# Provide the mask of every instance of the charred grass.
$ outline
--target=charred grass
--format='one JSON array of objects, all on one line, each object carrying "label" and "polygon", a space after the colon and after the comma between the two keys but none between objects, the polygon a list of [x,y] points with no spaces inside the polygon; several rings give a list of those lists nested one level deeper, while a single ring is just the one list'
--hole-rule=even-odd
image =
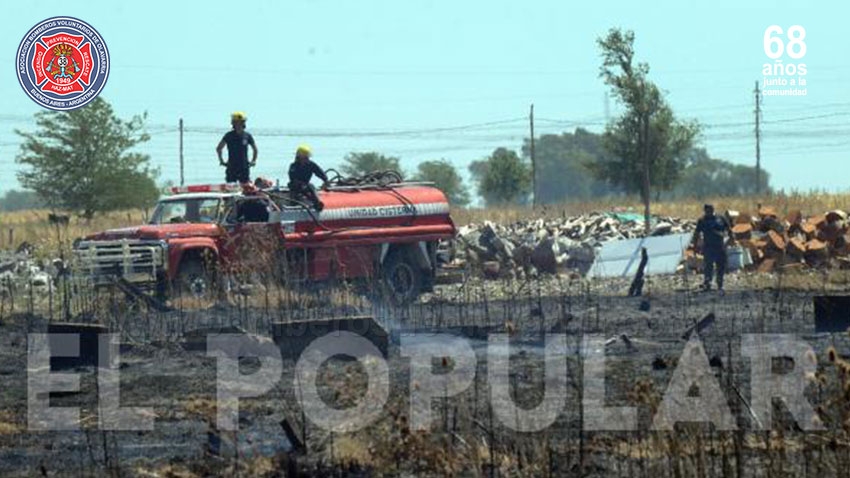
[{"label": "charred grass", "polygon": [[[846,289],[846,282],[817,275],[811,291],[791,288],[774,278],[757,288],[744,277],[737,277],[727,297],[689,292],[686,277],[652,278],[649,312],[639,310],[639,300],[622,297],[627,284],[551,277],[526,281],[478,281],[442,287],[413,306],[386,310],[340,285],[321,290],[284,290],[268,286],[269,301],[259,298],[183,307],[169,313],[156,312],[139,303],[127,310],[125,298],[104,294],[88,296],[85,310],[72,310],[72,320],[105,322],[122,335],[131,350],[122,356],[122,406],[153,406],[157,421],[155,430],[147,432],[107,432],[91,427],[91,416],[83,432],[34,433],[26,430],[26,407],[18,396],[3,395],[0,417],[0,461],[9,475],[26,476],[39,473],[43,465],[49,475],[174,476],[373,476],[732,476],[845,476],[850,464],[850,340],[847,334],[813,334],[811,296],[828,286],[835,293]],[[476,377],[468,389],[452,398],[434,400],[432,425],[422,432],[411,428],[408,397],[417,384],[410,382],[408,362],[391,346],[389,358],[391,394],[378,420],[361,430],[333,434],[306,420],[299,406],[292,361],[285,361],[282,380],[270,393],[241,402],[240,431],[220,438],[227,443],[238,443],[257,430],[261,422],[287,420],[307,448],[291,454],[286,447],[263,453],[236,452],[213,457],[206,450],[216,409],[214,364],[202,352],[182,349],[183,334],[195,328],[231,325],[263,335],[270,322],[374,314],[387,328],[436,331],[474,326],[509,334],[517,347],[509,355],[516,404],[530,409],[540,402],[543,361],[540,351],[540,331],[565,333],[573,350],[584,333],[630,338],[630,347],[621,338],[606,349],[607,406],[637,406],[640,430],[631,432],[585,431],[581,406],[581,356],[566,350],[569,384],[562,411],[552,425],[535,432],[515,432],[501,423],[490,404],[485,341],[473,341],[479,360]],[[827,429],[805,433],[779,404],[770,431],[755,428],[748,415],[749,364],[738,352],[742,333],[795,333],[808,338],[820,365],[806,392]],[[718,321],[701,336],[708,356],[721,365],[711,368],[740,426],[740,431],[719,431],[706,424],[681,424],[672,431],[650,431],[649,426],[685,342],[679,337],[686,328],[711,311]],[[14,314],[7,308],[2,320],[2,374],[18,387],[26,386],[20,356],[25,353],[24,330],[39,330],[49,320],[34,309],[32,314],[16,309],[28,300],[19,296]],[[365,377],[356,362],[331,359],[316,378],[324,402],[342,408],[352,406],[363,395]],[[127,450],[149,446],[156,452],[143,459]],[[283,435],[279,428],[262,429],[267,436]],[[76,403],[68,397],[54,405],[67,406]]]}]

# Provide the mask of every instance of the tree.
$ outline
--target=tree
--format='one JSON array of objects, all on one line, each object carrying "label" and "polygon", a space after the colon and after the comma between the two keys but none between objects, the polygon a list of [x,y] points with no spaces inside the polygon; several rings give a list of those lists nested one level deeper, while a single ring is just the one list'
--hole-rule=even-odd
[{"label": "tree", "polygon": [[39,195],[32,191],[24,190],[17,190],[14,189],[7,191],[0,201],[0,208],[4,211],[16,211],[32,209],[39,209],[45,207],[45,202]]},{"label": "tree", "polygon": [[630,31],[623,32],[616,28],[610,30],[607,36],[596,40],[602,51],[603,64],[600,69],[600,75],[611,88],[618,102],[625,107],[625,112],[606,127],[603,139],[606,148],[615,159],[592,165],[595,175],[623,188],[628,192],[639,192],[644,205],[645,226],[648,233],[650,225],[650,204],[653,185],[660,190],[669,190],[674,186],[686,164],[684,156],[692,147],[693,142],[699,131],[698,124],[678,121],[657,86],[646,78],[650,67],[645,63],[634,64],[634,33]]},{"label": "tree", "polygon": [[[744,196],[756,194],[755,176],[755,166],[740,165],[719,159],[712,159],[704,148],[696,148],[689,153],[688,165],[684,170],[678,183],[672,192],[672,196],[676,198],[686,197],[697,198],[704,198],[716,196]],[[770,194],[769,173],[763,170],[760,178],[761,190]]]},{"label": "tree", "polygon": [[437,187],[445,193],[451,204],[462,207],[468,205],[470,201],[470,197],[461,177],[454,166],[444,158],[440,160],[426,161],[419,163],[414,179],[418,181],[427,181],[434,182]]},{"label": "tree", "polygon": [[30,168],[18,173],[19,182],[45,200],[50,207],[78,211],[88,219],[98,212],[136,207],[150,207],[158,198],[158,191],[154,180],[157,172],[148,166],[149,156],[133,150],[136,146],[148,140],[149,136],[143,131],[145,115],[132,117],[129,121],[122,120],[115,115],[111,106],[102,98],[98,98],[80,109],[63,112],[40,112],[35,115],[37,128],[35,132],[14,131],[24,139],[16,162]]},{"label": "tree", "polygon": [[524,204],[528,201],[531,190],[531,172],[530,165],[523,161],[514,151],[503,148],[497,148],[487,159],[475,161],[469,166],[470,172],[478,183],[478,194],[484,199],[487,206],[500,205],[514,203]]},{"label": "tree", "polygon": [[[552,134],[540,136],[535,142],[535,150],[538,202],[542,204],[558,203],[568,200],[584,200],[620,193],[619,189],[606,181],[595,179],[589,165],[610,160],[610,155],[604,147],[601,135],[590,132],[578,127],[574,133],[565,132],[559,135]],[[523,156],[530,159],[530,141],[526,139],[523,146]]]},{"label": "tree", "polygon": [[342,173],[348,176],[361,176],[378,171],[393,170],[402,173],[400,165],[400,161],[398,157],[385,156],[376,152],[369,152],[361,153],[351,152],[344,159],[344,163],[340,168]]}]

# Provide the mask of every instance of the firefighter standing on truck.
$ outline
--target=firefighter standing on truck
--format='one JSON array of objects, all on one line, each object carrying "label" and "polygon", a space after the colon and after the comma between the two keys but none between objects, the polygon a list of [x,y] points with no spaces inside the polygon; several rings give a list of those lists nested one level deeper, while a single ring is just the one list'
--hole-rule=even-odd
[{"label": "firefighter standing on truck", "polygon": [[323,210],[323,204],[319,199],[315,189],[309,182],[314,174],[323,181],[322,189],[327,189],[328,185],[328,179],[321,167],[311,160],[312,153],[309,145],[301,145],[296,149],[295,159],[290,165],[288,173],[289,179],[288,185],[292,198],[296,200],[303,197],[309,200],[317,211]]},{"label": "firefighter standing on truck", "polygon": [[[218,144],[216,150],[220,164],[226,167],[226,182],[248,182],[250,177],[250,167],[256,165],[258,151],[252,135],[245,130],[246,126],[247,115],[243,112],[234,112],[231,116],[231,122],[232,130],[226,133]],[[226,144],[228,152],[228,161],[224,161],[221,154]],[[252,148],[252,160],[248,161],[248,146]]]},{"label": "firefighter standing on truck", "polygon": [[704,207],[704,216],[698,220],[693,237],[693,244],[697,243],[700,233],[703,238],[703,243],[704,281],[702,288],[707,291],[711,289],[711,284],[716,266],[717,272],[716,281],[719,293],[724,294],[723,284],[727,261],[726,236],[730,237],[728,241],[733,242],[731,229],[725,217],[716,215],[713,205],[707,203]]}]

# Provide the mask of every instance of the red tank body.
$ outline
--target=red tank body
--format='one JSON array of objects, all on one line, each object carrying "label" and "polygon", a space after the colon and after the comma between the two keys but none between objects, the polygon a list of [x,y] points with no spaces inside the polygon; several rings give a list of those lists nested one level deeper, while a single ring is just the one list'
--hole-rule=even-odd
[{"label": "red tank body", "polygon": [[370,237],[391,239],[414,236],[420,234],[450,236],[454,234],[454,225],[449,214],[450,210],[447,198],[440,190],[429,186],[409,186],[383,190],[365,190],[320,192],[319,196],[324,204],[324,209],[313,217],[302,209],[289,213],[283,212],[281,220],[295,222],[294,231],[286,231],[286,241],[299,245],[320,241],[362,241]]},{"label": "red tank body", "polygon": [[310,214],[302,208],[294,209],[285,208],[280,214],[286,249],[310,249],[313,255],[308,273],[312,279],[325,279],[334,274],[350,277],[363,277],[375,273],[374,262],[379,263],[390,245],[403,244],[435,243],[440,240],[453,237],[455,231],[447,198],[439,189],[429,186],[410,185],[387,189],[353,190],[336,190],[319,193],[320,200],[324,203],[324,209],[319,213]]}]

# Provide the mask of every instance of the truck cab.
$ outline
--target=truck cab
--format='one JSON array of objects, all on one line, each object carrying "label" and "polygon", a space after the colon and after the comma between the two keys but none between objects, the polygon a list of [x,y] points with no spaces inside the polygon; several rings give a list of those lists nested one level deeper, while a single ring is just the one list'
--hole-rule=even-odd
[{"label": "truck cab", "polygon": [[287,284],[356,279],[377,280],[394,303],[410,302],[431,286],[437,268],[436,253],[438,241],[453,237],[455,231],[445,194],[432,186],[420,183],[400,183],[379,188],[334,188],[319,194],[325,208],[320,212],[290,200],[288,191],[276,188],[245,194],[238,185],[214,185],[171,188],[172,195],[160,199],[148,224],[105,231],[85,237],[75,244],[75,272],[99,288],[123,281],[161,294],[203,296],[211,293],[223,277],[251,276]]}]

